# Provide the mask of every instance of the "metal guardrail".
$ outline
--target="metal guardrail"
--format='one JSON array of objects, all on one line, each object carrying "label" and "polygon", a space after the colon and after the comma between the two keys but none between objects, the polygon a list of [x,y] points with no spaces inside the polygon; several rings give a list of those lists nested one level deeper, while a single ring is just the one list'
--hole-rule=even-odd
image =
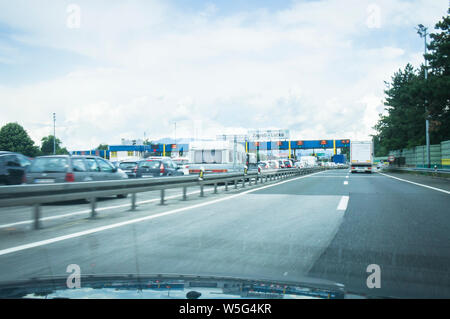
[{"label": "metal guardrail", "polygon": [[231,184],[236,190],[240,184],[242,188],[247,184],[251,185],[301,175],[305,175],[325,168],[293,168],[291,169],[283,169],[256,171],[249,171],[245,173],[227,173],[172,177],[146,178],[90,182],[66,183],[59,183],[48,185],[32,185],[0,186],[0,207],[32,206],[34,229],[40,229],[41,204],[83,199],[89,200],[91,207],[91,217],[95,217],[97,198],[110,196],[131,194],[131,210],[136,210],[136,193],[161,190],[160,204],[165,204],[165,189],[183,188],[183,200],[187,200],[187,187],[200,187],[200,197],[204,197],[204,185],[214,185],[214,193],[217,193],[217,187],[219,183],[224,183],[226,192]]},{"label": "metal guardrail", "polygon": [[389,167],[384,169],[384,171],[389,172],[408,173],[418,175],[423,175],[435,177],[450,178],[450,171],[448,170],[437,169],[417,168],[392,167]]}]

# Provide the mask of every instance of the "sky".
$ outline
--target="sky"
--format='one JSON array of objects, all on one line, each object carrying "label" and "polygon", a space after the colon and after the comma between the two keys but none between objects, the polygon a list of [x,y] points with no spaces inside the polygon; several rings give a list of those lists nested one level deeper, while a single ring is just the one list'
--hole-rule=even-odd
[{"label": "sky", "polygon": [[397,70],[410,63],[418,67],[423,60],[423,41],[416,33],[415,26],[423,24],[433,31],[433,27],[447,12],[449,0],[340,0],[258,1],[118,0],[0,0],[0,127],[12,121],[21,124],[38,146],[42,137],[53,134],[53,113],[56,113],[56,135],[70,151],[93,149],[101,143],[113,145],[124,139],[177,137],[212,138],[219,134],[244,134],[251,129],[290,129],[291,139],[368,139],[383,107],[385,84]]}]

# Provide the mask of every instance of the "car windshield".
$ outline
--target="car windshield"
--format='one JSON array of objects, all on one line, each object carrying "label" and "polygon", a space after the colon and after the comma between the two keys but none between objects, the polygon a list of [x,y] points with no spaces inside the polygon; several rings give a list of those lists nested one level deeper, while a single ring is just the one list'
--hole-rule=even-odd
[{"label": "car windshield", "polygon": [[[291,282],[327,283],[345,290],[352,296],[406,298],[450,298],[450,0],[128,0],[22,0],[16,1],[0,0],[0,300],[2,283],[11,282],[21,288],[23,281],[39,282],[39,278],[50,278],[82,298],[90,296],[88,286],[67,284],[68,279],[117,275],[129,280],[161,275],[198,276],[272,281],[281,286]],[[249,291],[233,291],[236,298],[285,299],[285,293],[261,287]],[[172,288],[182,286],[175,281],[156,289],[160,297],[173,297]],[[207,293],[191,281],[183,287],[197,293]],[[220,282],[216,289],[235,289]],[[190,313],[197,319],[204,314]]]},{"label": "car windshield", "polygon": [[137,162],[123,162],[119,164],[119,168],[125,170],[127,170],[135,168],[137,166]]},{"label": "car windshield", "polygon": [[147,161],[143,161],[139,162],[139,168],[155,169],[159,169],[161,164],[161,161],[155,160],[145,160]]},{"label": "car windshield", "polygon": [[62,157],[41,157],[43,158],[38,158],[33,161],[29,169],[30,173],[59,173],[68,171],[69,163],[68,158]]}]

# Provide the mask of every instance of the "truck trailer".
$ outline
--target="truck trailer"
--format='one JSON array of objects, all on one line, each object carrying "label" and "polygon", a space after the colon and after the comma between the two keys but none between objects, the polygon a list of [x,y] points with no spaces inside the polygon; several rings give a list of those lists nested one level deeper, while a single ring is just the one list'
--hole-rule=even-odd
[{"label": "truck trailer", "polygon": [[359,172],[372,173],[373,159],[373,143],[370,141],[351,141],[350,148],[350,157],[351,173]]}]

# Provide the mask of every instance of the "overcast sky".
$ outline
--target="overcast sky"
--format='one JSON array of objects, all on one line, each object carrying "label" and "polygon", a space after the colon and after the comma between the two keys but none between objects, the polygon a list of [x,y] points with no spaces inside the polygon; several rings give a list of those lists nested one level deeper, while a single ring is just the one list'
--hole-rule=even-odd
[{"label": "overcast sky", "polygon": [[409,62],[418,67],[423,59],[423,42],[413,29],[419,22],[431,28],[447,13],[449,0],[376,1],[354,0],[280,1],[256,0],[193,1],[181,0],[150,1],[88,0],[57,1],[51,0],[0,0],[0,126],[12,121],[21,123],[38,145],[41,138],[53,132],[52,113],[57,112],[57,135],[70,150],[95,148],[100,143],[119,144],[121,138],[143,138],[144,134],[154,140],[164,137],[174,137],[174,121],[177,128],[177,137],[213,137],[217,134],[245,133],[249,129],[289,128],[294,139],[323,139],[334,138],[367,139],[383,107],[384,80]]}]

